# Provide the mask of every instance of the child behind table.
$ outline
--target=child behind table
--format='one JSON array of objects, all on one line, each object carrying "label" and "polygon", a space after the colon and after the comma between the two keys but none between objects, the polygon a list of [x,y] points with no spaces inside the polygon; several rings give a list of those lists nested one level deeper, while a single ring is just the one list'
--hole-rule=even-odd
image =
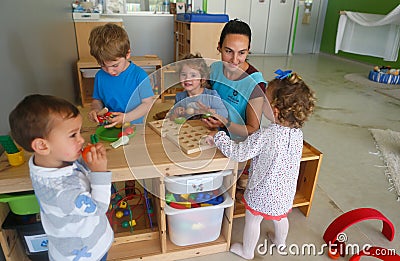
[{"label": "child behind table", "polygon": [[284,74],[269,82],[266,92],[268,103],[264,102],[264,113],[273,121],[268,127],[262,128],[249,136],[245,141],[238,143],[233,142],[222,130],[214,135],[214,142],[224,155],[240,162],[253,159],[248,183],[244,195],[243,200],[246,210],[243,243],[236,243],[232,245],[230,251],[246,259],[254,259],[254,251],[260,235],[260,224],[263,219],[272,220],[274,224],[275,232],[267,235],[273,243],[281,248],[285,247],[289,226],[287,216],[291,210],[296,189],[303,144],[303,134],[300,128],[313,112],[315,104],[315,97],[313,92],[296,73],[280,72]]},{"label": "child behind table", "polygon": [[84,140],[81,135],[82,119],[78,109],[70,103],[62,99],[47,95],[31,95],[24,98],[10,114],[9,119],[12,137],[24,150],[34,153],[29,161],[30,175],[35,194],[40,205],[41,222],[48,238],[48,249],[49,259],[58,261],[71,260],[106,260],[108,251],[113,241],[113,233],[106,215],[110,201],[111,187],[111,172],[107,171],[107,161],[105,148],[100,142],[92,146],[86,157],[87,163],[82,162],[81,153]]},{"label": "child behind table", "polygon": [[97,114],[105,107],[113,114],[107,121],[110,123],[105,127],[111,127],[122,124],[124,122],[130,122],[133,124],[139,124],[143,123],[143,116],[149,111],[153,101],[153,93],[147,73],[140,67],[129,61],[131,54],[130,42],[126,31],[121,27],[115,24],[108,23],[97,27],[92,30],[89,38],[90,52],[102,68],[96,74],[94,83],[93,100],[91,106],[92,109],[89,114],[89,119],[98,123]]},{"label": "child behind table", "polygon": [[174,107],[171,114],[172,118],[177,117],[184,117],[193,119],[206,114],[215,116],[213,117],[218,117],[217,115],[227,118],[228,116],[228,112],[219,95],[215,90],[211,90],[208,83],[209,75],[209,67],[201,56],[200,54],[192,55],[194,54],[188,54],[179,62],[177,64],[180,83],[185,90],[176,94]]}]

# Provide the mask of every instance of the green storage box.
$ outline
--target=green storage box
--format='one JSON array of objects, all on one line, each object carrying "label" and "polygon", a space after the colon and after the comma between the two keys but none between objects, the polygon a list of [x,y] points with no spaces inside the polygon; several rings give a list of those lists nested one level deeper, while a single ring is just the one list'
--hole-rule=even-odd
[{"label": "green storage box", "polygon": [[40,212],[40,209],[39,204],[35,195],[33,192],[17,192],[19,193],[4,194],[0,194],[0,202],[7,203],[9,204],[10,209],[14,214],[21,215],[35,214]]}]

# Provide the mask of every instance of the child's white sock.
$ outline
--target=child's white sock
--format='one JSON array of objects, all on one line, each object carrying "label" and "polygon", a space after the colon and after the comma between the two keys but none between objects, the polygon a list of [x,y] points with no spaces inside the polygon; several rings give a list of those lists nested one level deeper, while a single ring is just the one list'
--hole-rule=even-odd
[{"label": "child's white sock", "polygon": [[289,228],[289,223],[287,218],[283,218],[279,221],[275,220],[273,220],[275,232],[274,234],[269,232],[268,231],[267,236],[277,247],[281,246],[285,247],[286,245],[286,240]]},{"label": "child's white sock", "polygon": [[243,236],[243,244],[238,243],[232,244],[230,251],[240,256],[245,259],[254,259],[254,251],[259,238],[260,232],[260,224],[263,219],[263,216],[254,216],[250,211],[246,210],[245,219],[245,224]]}]

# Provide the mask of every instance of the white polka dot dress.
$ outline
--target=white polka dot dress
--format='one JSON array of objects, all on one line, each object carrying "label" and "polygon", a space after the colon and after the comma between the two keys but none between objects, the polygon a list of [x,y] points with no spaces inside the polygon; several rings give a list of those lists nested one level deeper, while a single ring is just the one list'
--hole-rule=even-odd
[{"label": "white polka dot dress", "polygon": [[274,217],[285,215],[291,210],[296,189],[303,146],[303,134],[301,129],[290,128],[275,124],[271,124],[266,128],[262,128],[248,137],[245,141],[238,143],[230,140],[226,133],[221,131],[216,134],[214,138],[214,142],[224,155],[237,161],[242,162],[252,158],[252,164],[249,173],[249,180],[244,194],[244,198],[248,206],[255,211]]}]

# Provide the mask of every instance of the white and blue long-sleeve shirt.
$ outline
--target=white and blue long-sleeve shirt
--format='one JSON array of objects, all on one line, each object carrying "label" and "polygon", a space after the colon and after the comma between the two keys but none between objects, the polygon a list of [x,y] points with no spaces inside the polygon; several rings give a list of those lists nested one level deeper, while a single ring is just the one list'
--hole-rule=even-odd
[{"label": "white and blue long-sleeve shirt", "polygon": [[108,251],[113,241],[114,235],[106,215],[110,201],[111,191],[111,172],[91,172],[81,161],[76,161],[64,168],[47,168],[41,167],[34,165],[33,156],[29,159],[30,175],[35,193],[40,205],[41,220],[48,239],[49,260],[54,261],[87,261],[100,260]]}]

